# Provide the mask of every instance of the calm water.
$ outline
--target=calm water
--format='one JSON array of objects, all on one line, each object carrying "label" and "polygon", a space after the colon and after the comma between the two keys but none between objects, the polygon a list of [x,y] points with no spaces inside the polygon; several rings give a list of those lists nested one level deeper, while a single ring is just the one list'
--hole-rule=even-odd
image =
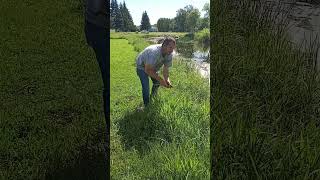
[{"label": "calm water", "polygon": [[202,77],[207,78],[210,80],[209,78],[210,76],[210,72],[209,53],[209,46],[206,46],[202,44],[195,43],[194,41],[188,42],[182,42],[177,41],[177,50],[176,55],[180,56],[184,58],[192,60],[194,63],[195,67]]},{"label": "calm water", "polygon": [[[302,43],[302,50],[307,47],[315,40],[319,42],[320,40],[320,7],[319,1],[311,0],[283,0],[281,4],[284,7],[289,9],[292,8],[288,15],[289,23],[288,28],[288,34],[291,40],[297,47]],[[318,49],[317,54],[318,54],[317,59],[318,65],[317,69],[320,70],[320,49]],[[275,2],[279,0],[268,0]],[[310,1],[312,3],[306,3]]]},{"label": "calm water", "polygon": [[198,44],[193,41],[189,42],[181,42],[177,41],[177,52],[176,52],[179,56],[196,61],[197,62],[208,62],[209,58],[209,47],[205,47],[204,45]]}]

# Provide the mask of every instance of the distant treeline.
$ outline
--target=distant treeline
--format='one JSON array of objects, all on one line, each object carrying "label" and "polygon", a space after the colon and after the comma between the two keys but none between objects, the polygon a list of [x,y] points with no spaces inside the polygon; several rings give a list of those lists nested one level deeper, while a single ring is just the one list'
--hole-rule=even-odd
[{"label": "distant treeline", "polygon": [[199,10],[191,5],[186,6],[182,9],[177,10],[176,17],[172,19],[168,18],[159,18],[156,24],[152,27],[148,16],[147,11],[144,11],[142,15],[141,22],[140,26],[135,26],[133,22],[132,17],[127,7],[125,2],[118,4],[116,0],[111,0],[110,11],[110,17],[111,27],[109,28],[119,31],[131,32],[140,30],[168,32],[168,31],[177,32],[194,32],[205,28],[209,28],[210,20],[209,14],[210,10],[209,3],[206,3],[202,9],[205,13],[204,17],[201,17],[201,14]]}]

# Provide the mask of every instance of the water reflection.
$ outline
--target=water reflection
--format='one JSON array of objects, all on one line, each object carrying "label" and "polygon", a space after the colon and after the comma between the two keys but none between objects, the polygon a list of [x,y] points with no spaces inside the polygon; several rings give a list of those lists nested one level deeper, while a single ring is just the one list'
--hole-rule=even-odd
[{"label": "water reflection", "polygon": [[208,62],[209,58],[209,46],[201,43],[197,43],[193,41],[186,41],[188,42],[178,40],[177,43],[177,54],[182,57],[186,58],[191,59],[198,62]]},{"label": "water reflection", "polygon": [[195,67],[195,69],[199,72],[202,77],[209,79],[210,75],[210,63],[209,59],[210,59],[209,47],[209,43],[200,43],[193,41],[195,40],[187,41],[181,41],[177,40],[177,46],[175,54],[181,57],[192,60],[192,61],[196,63],[192,63]]}]

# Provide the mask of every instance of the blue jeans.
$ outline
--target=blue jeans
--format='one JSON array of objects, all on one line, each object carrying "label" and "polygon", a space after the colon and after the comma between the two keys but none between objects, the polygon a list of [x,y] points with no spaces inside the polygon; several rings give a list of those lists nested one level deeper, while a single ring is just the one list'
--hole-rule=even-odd
[{"label": "blue jeans", "polygon": [[157,80],[151,77],[150,77],[153,83],[151,94],[149,97],[149,93],[150,91],[149,84],[149,75],[143,70],[137,68],[137,74],[139,77],[141,82],[142,88],[143,101],[145,106],[147,106],[149,104],[150,98],[157,94],[157,91],[160,85],[160,82]]},{"label": "blue jeans", "polygon": [[86,22],[85,27],[85,32],[86,38],[88,45],[92,47],[95,53],[97,61],[99,65],[103,81],[104,86],[103,87],[103,94],[104,110],[105,120],[107,123],[107,125],[109,125],[107,116],[109,113],[109,109],[107,106],[107,102],[109,102],[110,86],[110,85],[107,81],[107,77],[109,77],[110,73],[109,71],[110,67],[109,63],[107,63],[107,56],[108,58],[107,51],[108,47],[107,43],[109,40],[108,36],[107,29],[99,27],[95,25],[88,22]]}]

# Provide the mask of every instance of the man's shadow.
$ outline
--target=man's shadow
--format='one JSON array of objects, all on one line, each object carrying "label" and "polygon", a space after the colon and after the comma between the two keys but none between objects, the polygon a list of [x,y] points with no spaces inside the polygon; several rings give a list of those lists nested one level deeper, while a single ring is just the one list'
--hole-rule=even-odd
[{"label": "man's shadow", "polygon": [[119,133],[122,137],[122,140],[125,148],[128,150],[133,148],[138,151],[141,155],[149,151],[150,144],[155,142],[164,143],[170,143],[172,139],[170,134],[169,128],[170,122],[164,117],[160,115],[161,106],[160,101],[155,98],[148,106],[142,110],[135,110],[132,112],[128,112],[123,118],[118,121]]}]

